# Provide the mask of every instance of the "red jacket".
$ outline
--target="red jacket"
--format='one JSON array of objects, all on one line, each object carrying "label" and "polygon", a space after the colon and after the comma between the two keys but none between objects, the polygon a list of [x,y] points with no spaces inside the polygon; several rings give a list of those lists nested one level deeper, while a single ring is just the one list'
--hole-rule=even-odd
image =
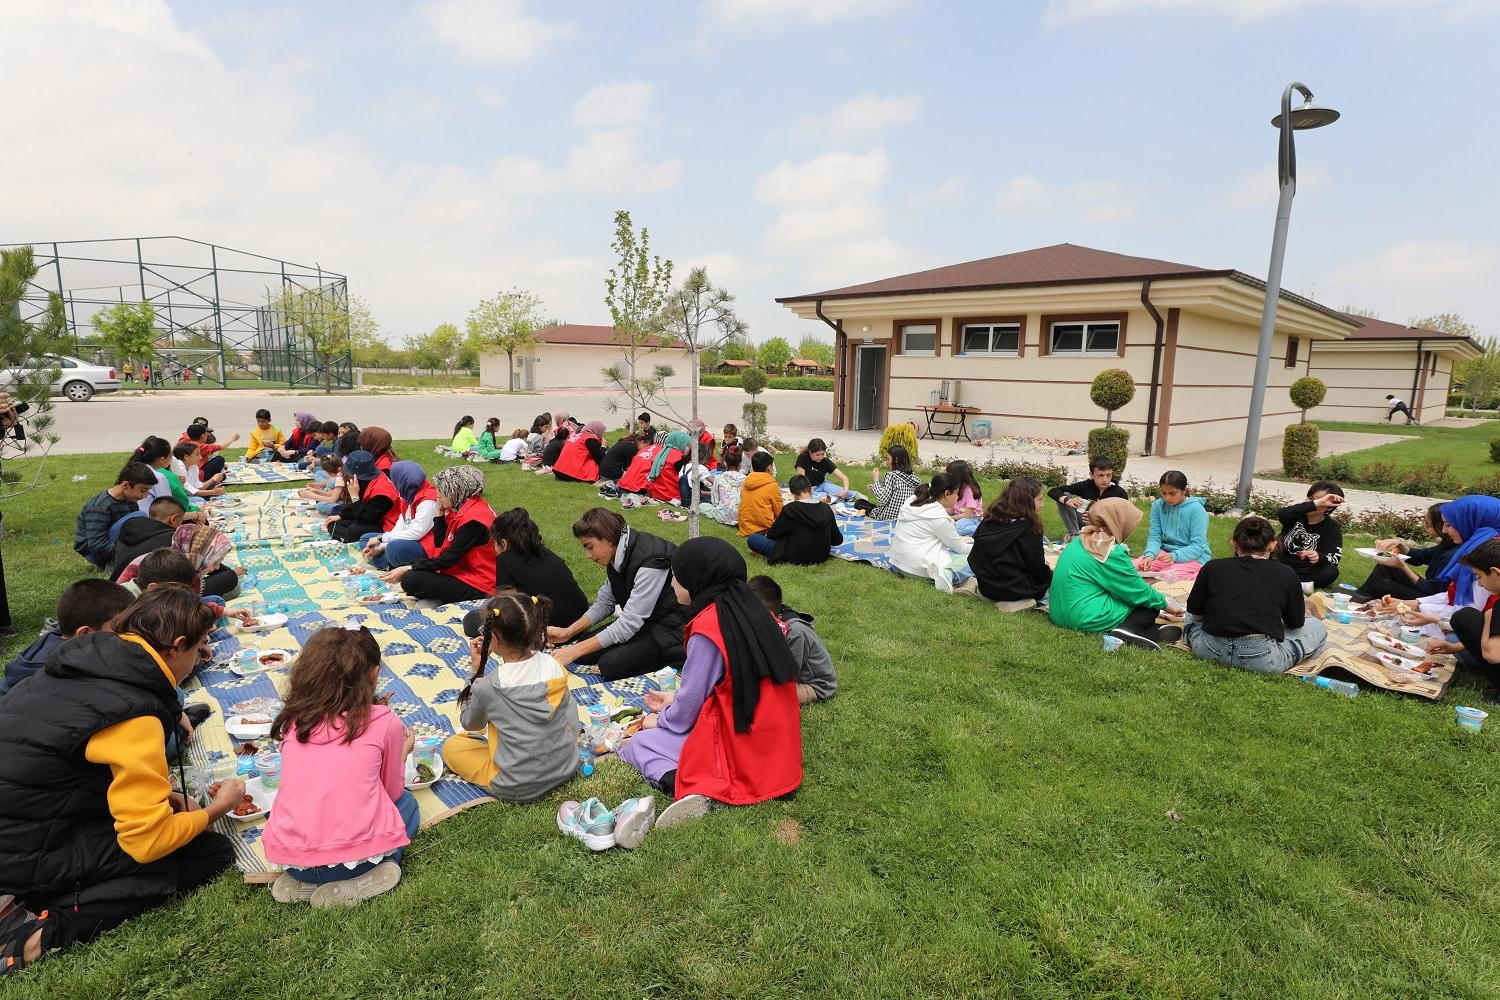
[{"label": "red jacket", "polygon": [[[496,575],[496,554],[493,542],[487,540],[484,544],[475,546],[467,550],[457,563],[442,571],[487,595],[494,591]],[[464,502],[462,506],[446,515],[447,532],[442,547],[447,547],[461,527],[472,522],[481,522],[488,531],[496,517],[496,513],[481,496],[475,496]]]},{"label": "red jacket", "polygon": [[396,488],[386,474],[382,473],[361,489],[360,500],[366,500],[379,496],[388,497],[392,502],[391,508],[384,515],[381,528],[383,532],[392,530],[396,525],[402,506],[402,501]]},{"label": "red jacket", "polygon": [[663,502],[681,501],[679,475],[677,465],[684,457],[680,450],[674,448],[669,451],[665,462],[656,479],[649,483],[649,496]]},{"label": "red jacket", "polygon": [[571,435],[564,444],[558,459],[553,465],[553,470],[580,481],[592,483],[598,481],[600,467],[589,451],[587,445],[589,441],[599,441],[591,432],[583,431]]},{"label": "red jacket", "polygon": [[624,474],[618,482],[618,488],[625,492],[637,492],[648,489],[650,482],[648,478],[651,465],[658,451],[665,446],[658,444],[652,444],[638,450]]},{"label": "red jacket", "polygon": [[683,746],[679,757],[675,790],[676,798],[698,793],[731,805],[749,805],[790,793],[801,786],[803,770],[800,712],[795,681],[778,684],[767,678],[760,682],[760,696],[749,733],[737,733],[734,728],[731,670],[719,625],[717,605],[708,605],[686,627],[685,641],[696,633],[712,640],[725,660],[724,676],[711,692]]}]

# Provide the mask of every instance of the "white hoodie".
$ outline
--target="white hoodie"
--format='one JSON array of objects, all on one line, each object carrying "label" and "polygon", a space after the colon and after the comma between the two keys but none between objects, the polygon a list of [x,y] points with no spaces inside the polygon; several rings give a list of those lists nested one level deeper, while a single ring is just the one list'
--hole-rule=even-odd
[{"label": "white hoodie", "polygon": [[960,535],[950,514],[936,500],[917,507],[914,498],[905,503],[899,511],[892,534],[892,544],[889,556],[891,563],[903,572],[932,579],[939,590],[952,593],[952,560],[955,555],[968,553],[972,546],[972,539]]}]

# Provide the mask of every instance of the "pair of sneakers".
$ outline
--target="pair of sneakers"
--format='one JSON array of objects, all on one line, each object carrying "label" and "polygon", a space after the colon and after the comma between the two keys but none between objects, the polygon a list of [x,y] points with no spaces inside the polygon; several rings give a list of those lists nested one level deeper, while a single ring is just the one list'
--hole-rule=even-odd
[{"label": "pair of sneakers", "polygon": [[1110,631],[1110,635],[1120,640],[1125,644],[1152,651],[1159,651],[1162,645],[1170,645],[1177,642],[1183,636],[1183,628],[1173,625],[1159,626],[1157,630],[1158,640],[1153,640],[1124,627],[1118,627]]},{"label": "pair of sneakers", "polygon": [[272,885],[272,897],[281,903],[308,902],[312,908],[329,908],[337,906],[352,906],[393,889],[401,878],[401,869],[395,861],[384,861],[360,875],[353,878],[319,884],[302,882],[288,873],[282,873]]},{"label": "pair of sneakers", "polygon": [[655,822],[655,798],[649,796],[627,799],[613,812],[597,798],[592,797],[580,802],[570,800],[563,803],[557,815],[557,825],[562,832],[583,842],[591,851],[603,851],[615,846],[630,850],[640,846]]}]

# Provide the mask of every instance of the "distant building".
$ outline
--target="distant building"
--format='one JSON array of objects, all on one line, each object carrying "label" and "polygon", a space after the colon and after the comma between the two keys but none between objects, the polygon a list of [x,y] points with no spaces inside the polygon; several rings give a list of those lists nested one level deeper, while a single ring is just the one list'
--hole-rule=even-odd
[{"label": "distant building", "polygon": [[[602,370],[615,365],[628,368],[625,352],[616,341],[613,327],[573,324],[564,324],[538,330],[534,348],[516,353],[514,371],[517,390],[602,387],[606,385]],[[506,389],[507,357],[504,351],[492,348],[482,352],[480,359],[480,383],[482,387]],[[640,355],[640,364],[652,366],[661,363],[671,364],[676,372],[667,385],[687,385],[686,349],[675,346]]]},{"label": "distant building", "polygon": [[730,359],[725,359],[718,364],[715,370],[717,374],[736,375],[753,366],[751,362],[746,360]]}]

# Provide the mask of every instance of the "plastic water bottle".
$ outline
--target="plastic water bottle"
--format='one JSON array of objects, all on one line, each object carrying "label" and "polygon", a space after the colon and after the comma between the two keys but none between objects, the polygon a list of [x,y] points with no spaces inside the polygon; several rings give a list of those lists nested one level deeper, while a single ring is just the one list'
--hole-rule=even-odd
[{"label": "plastic water bottle", "polygon": [[1327,689],[1335,693],[1351,698],[1356,697],[1359,693],[1359,686],[1352,682],[1334,679],[1320,676],[1304,675],[1301,680]]},{"label": "plastic water bottle", "polygon": [[580,775],[587,777],[591,776],[594,771],[593,755],[588,748],[579,746],[579,771]]}]

